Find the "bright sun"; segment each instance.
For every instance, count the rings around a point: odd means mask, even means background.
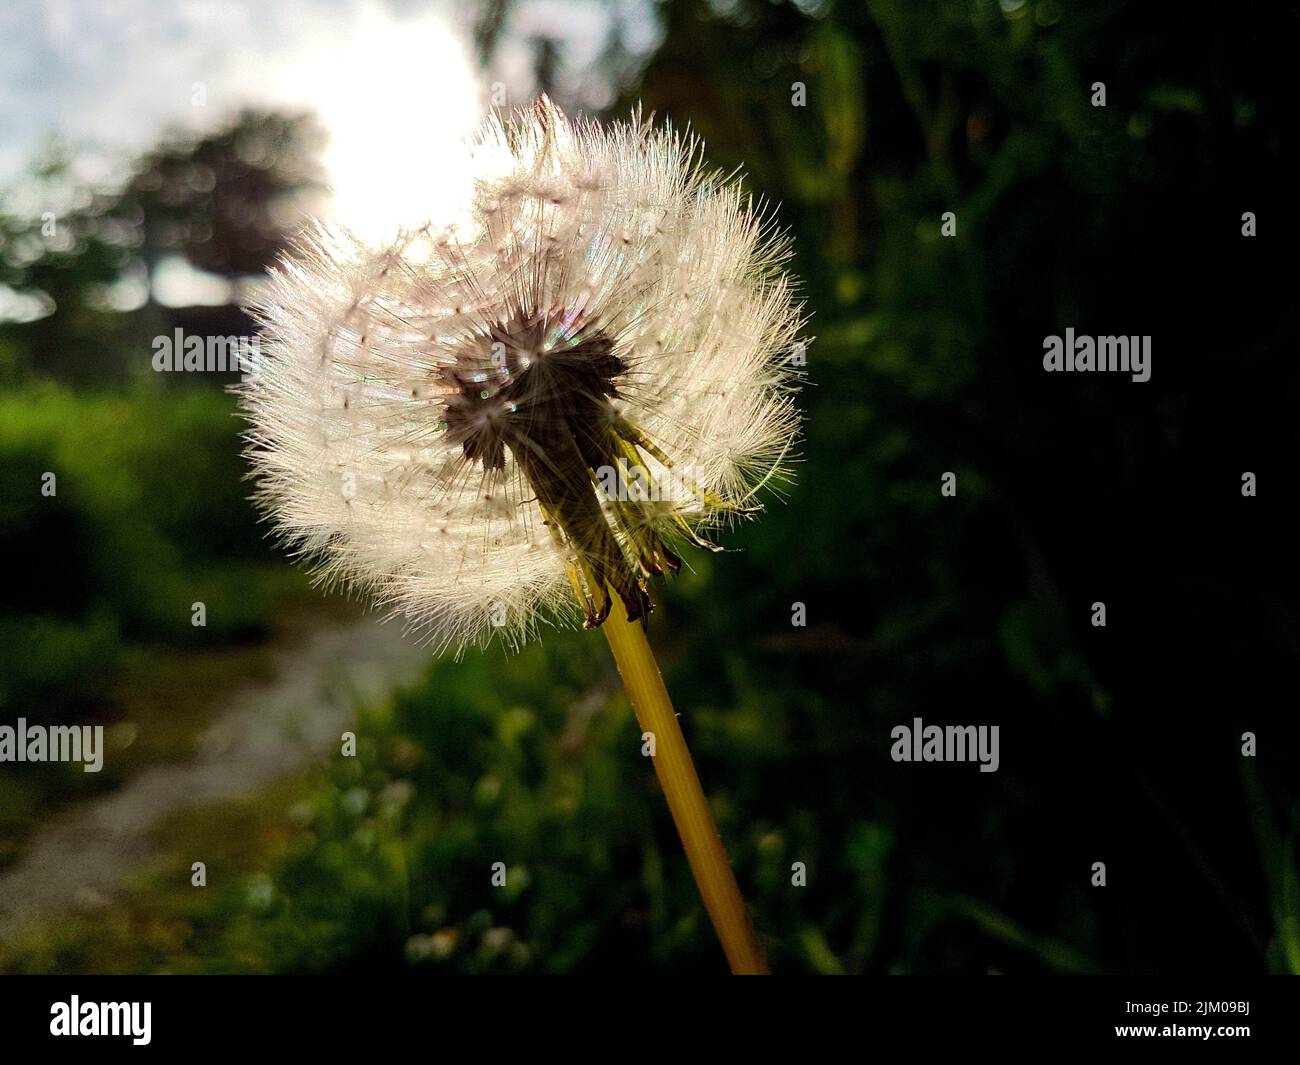
[[[330,139],[322,157],[333,194],[329,214],[367,240],[380,244],[400,229],[428,221],[449,222],[469,192],[469,166],[462,144],[482,116],[479,73],[461,36],[437,15],[400,19],[377,5],[364,5],[348,27],[334,27],[329,39],[305,42],[285,90],[314,108]]]

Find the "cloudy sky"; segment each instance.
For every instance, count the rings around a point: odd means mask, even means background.
[[[92,180],[109,179],[132,153],[150,145],[167,125],[213,126],[246,103],[315,109],[331,139],[324,162],[335,193],[335,213],[354,227],[377,234],[435,198],[455,146],[478,119],[496,81],[503,83],[513,104],[531,92],[529,37],[559,37],[574,91],[599,104],[600,86],[584,76],[603,46],[616,10],[628,45],[648,47],[654,32],[644,5],[635,0],[609,4],[594,0],[525,0],[514,7],[505,38],[490,72],[481,71],[471,57],[469,17],[478,5],[398,0],[6,0],[0,8],[0,185],[23,174],[52,133],[83,147],[82,172]]]

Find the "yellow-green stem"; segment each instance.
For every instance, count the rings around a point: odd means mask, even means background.
[[[654,765],[698,887],[733,973],[749,975],[770,973],[765,956],[753,929],[662,677],[640,622],[629,622],[619,596],[614,594],[610,614],[602,626],[643,732],[653,734]]]

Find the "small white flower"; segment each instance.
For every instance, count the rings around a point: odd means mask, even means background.
[[[607,126],[567,118],[546,99],[508,119],[488,118],[471,148],[476,176],[464,223],[438,230],[425,225],[378,252],[339,230],[321,225],[274,273],[267,295],[253,308],[263,324],[264,367],[241,390],[259,498],[281,533],[314,562],[322,579],[367,586],[440,648],[485,642],[495,633],[515,646],[531,635],[539,616],[604,621],[612,588],[634,619],[650,609],[643,579],[681,565],[673,548],[747,512],[757,487],[782,475],[798,425],[789,357],[801,319],[782,265],[789,250],[735,182],[704,171],[697,142],[634,120]]]

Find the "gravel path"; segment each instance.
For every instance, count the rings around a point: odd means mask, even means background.
[[[275,678],[266,686],[232,691],[229,705],[202,736],[198,755],[188,761],[150,767],[116,791],[63,813],[35,836],[16,865],[0,876],[0,944],[41,918],[76,909],[94,909],[108,901],[131,870],[153,853],[150,831],[164,818],[179,810],[235,797],[297,772],[338,745],[354,715],[357,701],[380,699],[420,677],[430,654],[402,635],[400,626],[368,617],[316,631],[304,645],[278,655]]]

